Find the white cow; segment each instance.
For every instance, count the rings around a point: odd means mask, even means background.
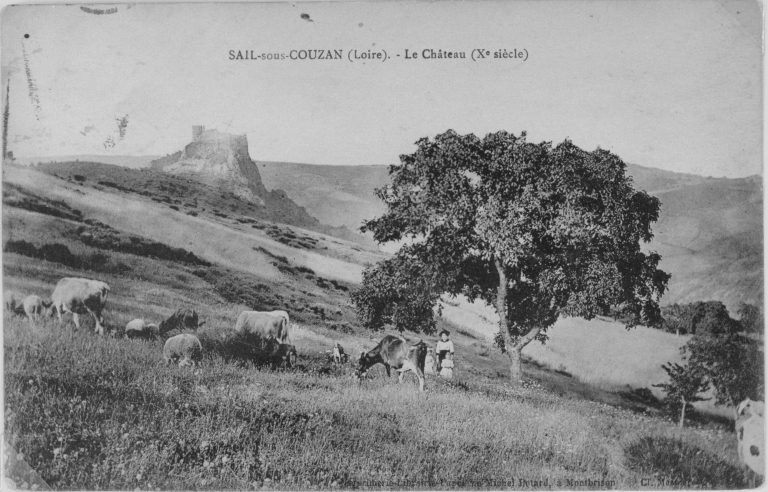
[[[280,315],[275,315],[267,312],[251,311],[243,311],[238,318],[235,328],[235,332],[243,334],[249,334],[257,336],[263,343],[273,338],[282,343],[287,343],[289,339],[288,322],[287,317]]]
[[[60,322],[63,322],[62,315],[68,312],[72,313],[76,327],[79,328],[79,314],[90,314],[95,319],[95,332],[104,335],[103,320],[101,314],[107,300],[110,289],[109,285],[101,281],[82,278],[63,278],[58,283],[51,297]]]
[[[276,311],[265,312],[263,313],[268,314],[274,316],[279,316],[285,318],[286,322],[290,323],[290,321],[289,316],[287,312],[283,310],[274,310]]]
[[[762,476],[765,476],[765,450],[764,446],[765,442],[764,430],[765,426],[764,421],[764,402],[760,401],[754,401],[748,398],[740,403],[737,409],[736,431],[739,457],[742,463],[755,473]]]
[[[29,319],[32,321],[38,321],[43,314],[49,315],[52,302],[43,301],[38,295],[28,295],[22,303],[24,311]]]

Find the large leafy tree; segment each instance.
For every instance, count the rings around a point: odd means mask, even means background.
[[[534,144],[507,132],[492,133],[482,139],[449,131],[434,138],[418,140],[416,153],[401,156],[401,164],[390,167],[391,184],[375,191],[388,207],[387,213],[364,224],[362,231],[372,231],[377,242],[406,241],[395,256],[365,271],[362,287],[352,295],[362,322],[371,329],[379,329],[391,322],[398,330],[434,331],[433,309],[443,294],[460,295],[494,306],[500,317],[498,338],[509,357],[511,377],[515,383],[522,378],[520,358],[522,348],[534,339],[545,339],[544,333],[562,315],[588,318],[607,313],[611,306],[619,306],[629,326],[660,323],[659,301],[670,276],[657,268],[661,256],[642,252],[639,245],[652,239],[651,224],[659,218],[659,200],[633,188],[622,159],[605,150],[584,151],[567,140],[554,147],[549,143]]]

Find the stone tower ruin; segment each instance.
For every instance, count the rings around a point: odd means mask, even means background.
[[[197,125],[193,126],[192,127],[192,141],[195,142],[199,141],[200,137],[205,131],[205,126]]]

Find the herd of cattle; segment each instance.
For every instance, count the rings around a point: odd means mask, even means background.
[[[75,326],[80,327],[79,315],[90,315],[94,318],[96,334],[104,335],[104,322],[102,314],[110,292],[109,284],[97,280],[67,277],[59,280],[48,302],[36,295],[30,295],[23,298],[14,292],[6,292],[4,298],[6,312],[25,315],[32,321],[38,321],[43,315],[52,316],[55,312],[61,324],[64,320],[64,315],[71,313]],[[261,342],[261,349],[266,349],[267,358],[274,365],[295,366],[297,354],[295,347],[289,344],[289,314],[284,311],[258,312],[245,310],[238,318],[235,328],[236,334],[254,337]],[[142,319],[135,319],[127,323],[125,330],[126,339],[155,339],[174,330],[196,332],[205,322],[200,322],[197,312],[190,308],[180,308],[159,324],[149,323]],[[167,338],[163,350],[163,356],[166,364],[177,363],[181,366],[197,366],[202,358],[202,344],[196,335],[186,332]]]
[[[30,295],[24,298],[13,292],[5,292],[5,310],[10,313],[25,314],[34,322],[44,315],[52,316],[55,312],[61,324],[64,320],[63,316],[70,312],[77,328],[80,327],[79,315],[90,315],[94,318],[96,334],[104,335],[104,322],[102,314],[111,289],[107,283],[93,279],[67,277],[59,280],[48,302],[36,295]],[[203,325],[194,309],[180,308],[160,324],[148,323],[141,319],[135,319],[126,324],[125,333],[126,338],[154,339],[175,330],[185,331],[166,340],[163,350],[163,356],[166,364],[177,363],[181,366],[197,366],[202,358],[203,349],[199,338],[188,331],[194,332]],[[292,367],[296,364],[297,354],[295,346],[290,343],[290,318],[286,311],[279,310],[270,312],[243,311],[238,318],[233,331],[243,339],[257,339],[272,365]],[[373,365],[382,363],[389,375],[392,367],[398,372],[400,383],[406,371],[413,371],[419,379],[421,392],[424,388],[424,370],[427,347],[423,340],[414,345],[399,337],[388,335],[372,350],[361,354],[357,376],[361,379]]]
[[[102,312],[111,288],[104,282],[82,278],[62,278],[56,286],[49,302],[36,295],[30,295],[23,298],[12,292],[5,293],[5,310],[10,313],[25,314],[33,322],[45,315],[52,316],[55,311],[61,324],[66,313],[71,313],[75,324],[79,328],[79,315],[91,314],[95,322],[95,332],[104,335]],[[243,311],[238,318],[235,327],[235,333],[241,336],[252,336],[261,341],[273,365],[295,366],[297,357],[296,349],[290,342],[290,321],[288,313],[284,311],[260,312],[256,311]],[[387,335],[370,351],[361,353],[356,374],[358,378],[363,378],[371,367],[377,364],[383,364],[389,377],[392,367],[398,372],[400,384],[406,372],[413,371],[419,379],[420,392],[424,390],[424,371],[428,348],[423,341],[412,344],[402,337]],[[764,403],[747,399],[738,406],[736,425],[739,458],[750,470],[764,477],[765,469],[764,438]],[[126,338],[156,338],[173,330],[196,331],[202,324],[193,308],[181,308],[159,324],[147,323],[142,319],[134,319],[125,326]],[[203,349],[199,337],[186,332],[167,338],[163,350],[165,364],[176,363],[181,367],[198,365],[202,358]],[[340,347],[336,344],[334,348],[334,358],[341,357],[337,352]]]

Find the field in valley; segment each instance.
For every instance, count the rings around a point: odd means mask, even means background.
[[[507,385],[505,359],[487,340],[494,316],[485,309],[450,300],[439,326],[451,329],[457,348],[457,378],[450,382],[430,377],[421,395],[413,375],[401,387],[379,367],[368,381],[357,383],[352,365],[334,366],[327,357],[336,340],[353,356],[373,347],[383,334],[366,332],[357,323],[348,295],[364,267],[383,257],[356,244],[298,229],[266,223],[256,228],[230,217],[190,216],[143,196],[81,185],[26,169],[6,168],[2,241],[17,248],[3,254],[3,289],[49,296],[59,277],[82,276],[108,281],[112,289],[105,317],[118,336],[103,338],[49,318],[37,324],[4,313],[5,439],[51,487],[59,489],[393,489],[400,484],[423,489],[479,488],[486,479],[517,488],[745,488],[731,425],[705,419],[680,430],[653,406],[616,390],[628,384],[639,389],[657,381],[657,361],[674,356],[683,339],[650,330],[618,331],[612,322],[563,320],[552,330],[550,344],[529,349],[524,388]],[[295,369],[274,371],[243,359],[219,341],[229,334],[240,310],[287,308],[294,322],[293,340],[300,354]],[[162,364],[162,342],[131,341],[120,337],[120,327],[135,317],[158,322],[180,306],[194,306],[206,323],[198,332],[206,348],[203,368],[194,371]],[[435,336],[422,336],[432,346]],[[300,240],[312,248],[292,245]],[[627,347],[637,354],[627,359]]]

